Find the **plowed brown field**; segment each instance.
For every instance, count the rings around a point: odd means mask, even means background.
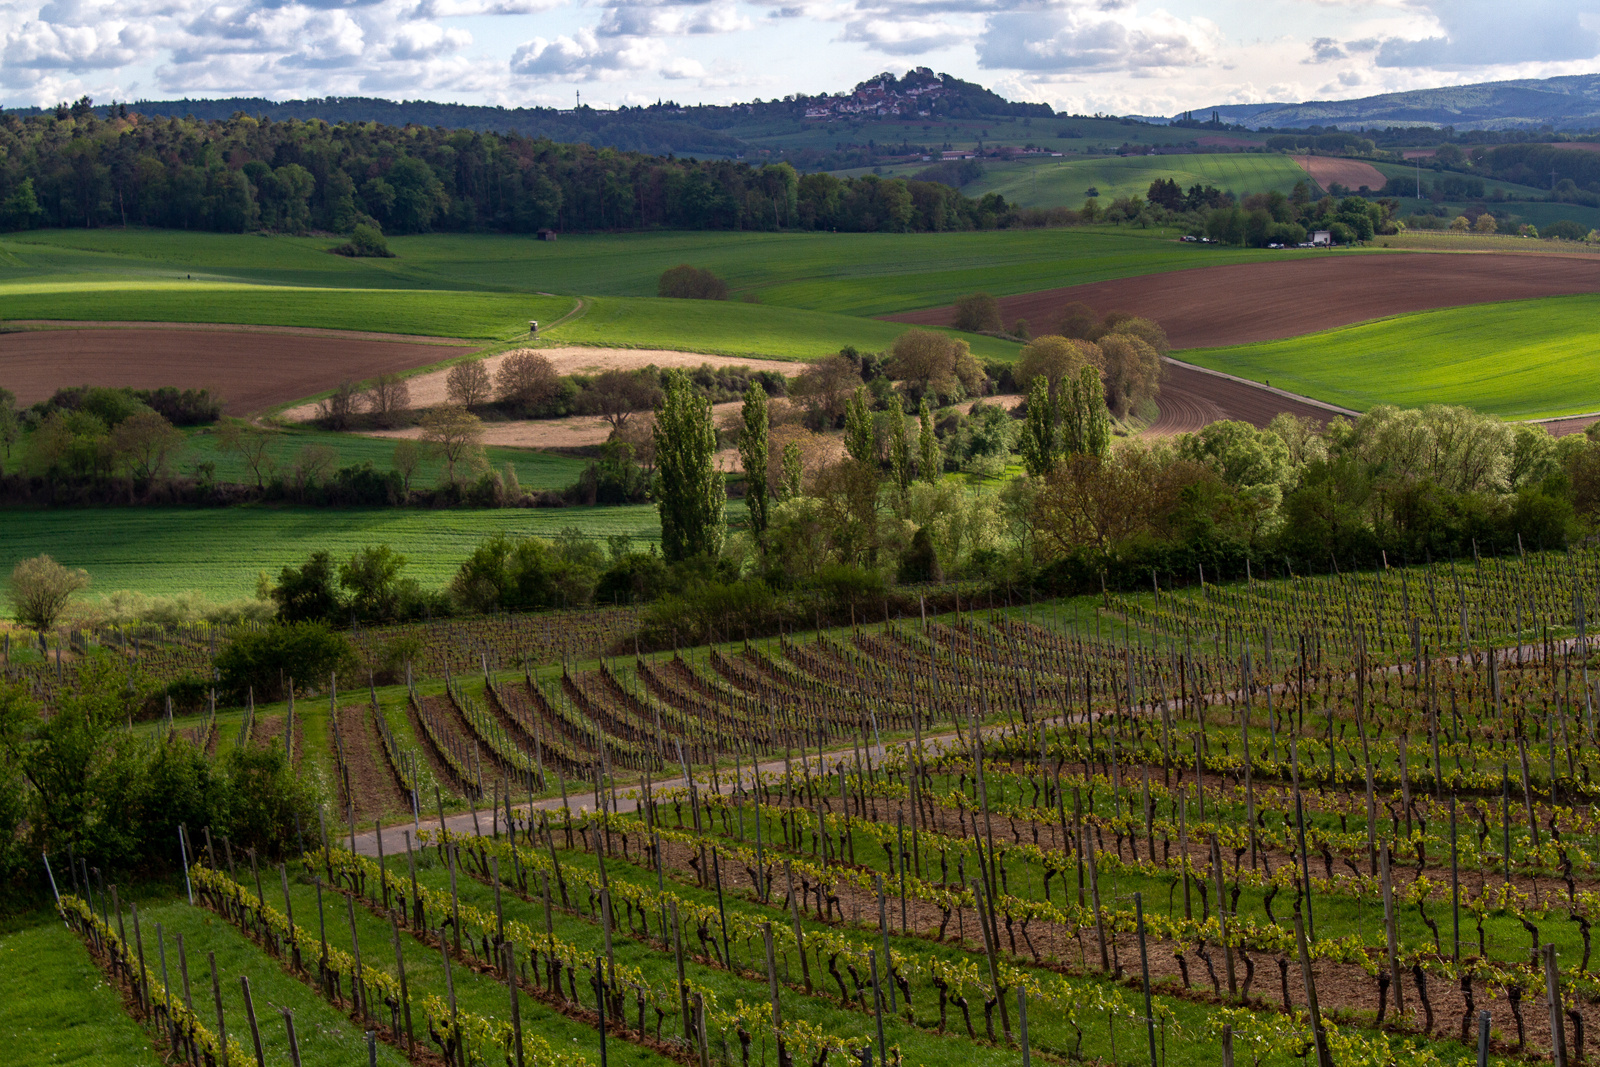
[[[1145,433],[1155,435],[1166,435],[1197,431],[1212,422],[1225,419],[1244,421],[1262,428],[1281,412],[1325,422],[1339,412],[1303,399],[1252,383],[1238,381],[1180,362],[1167,360],[1158,402],[1160,415]]]
[[[1387,177],[1370,164],[1359,160],[1320,156],[1294,156],[1294,161],[1325,189],[1335,182],[1352,190],[1365,186],[1375,191],[1383,188],[1387,181]]]
[[[43,329],[0,334],[0,384],[14,392],[22,405],[48,398],[58,388],[83,384],[141,388],[207,388],[224,399],[226,412],[239,416],[332,388],[342,380],[368,378],[382,371],[401,371],[435,363],[458,353],[466,342],[452,344],[360,334],[341,336],[332,331],[304,332],[172,326],[156,328]]]
[[[1165,328],[1175,348],[1215,347],[1292,337],[1381,317],[1441,307],[1600,291],[1600,256],[1546,256],[1503,254],[1394,253],[1381,255],[1315,257],[1198,268],[1004,297],[999,302],[1007,327],[1022,317],[1039,333],[1051,329],[1068,303],[1083,302],[1099,313],[1121,310],[1152,318]],[[943,307],[885,316],[891,320],[928,325],[949,325],[954,309]]]

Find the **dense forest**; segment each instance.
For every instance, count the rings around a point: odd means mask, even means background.
[[[362,123],[259,119],[240,114],[222,121],[148,117],[119,111],[103,120],[86,99],[71,107],[22,119],[11,113],[0,119],[0,229],[141,225],[226,232],[328,230],[348,233],[357,223],[374,222],[388,233],[418,233],[432,230],[530,232],[543,228],[569,231],[668,227],[686,229],[828,229],[852,231],[939,231],[994,227],[1008,221],[1005,201],[996,195],[970,200],[942,183],[798,173],[787,163],[761,165],[655,156],[508,134]]]

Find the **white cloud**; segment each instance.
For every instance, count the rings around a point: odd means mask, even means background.
[[[1102,7],[1074,7],[1046,12],[991,14],[978,47],[979,65],[985,68],[1045,71],[1094,70],[1136,71],[1145,68],[1193,67],[1208,62],[1217,52],[1221,37],[1214,26],[1203,19],[1181,20],[1163,11],[1144,17],[1128,6],[1110,12]]]
[[[121,67],[133,62],[153,43],[154,35],[146,26],[112,22],[99,27],[62,25],[31,21],[9,36],[4,45],[3,65],[7,67],[67,69],[76,72]]]
[[[1600,55],[1600,3],[1595,0],[1524,0],[1512,9],[1492,0],[1411,0],[1413,9],[1432,18],[1433,31],[1420,38],[1392,37],[1382,42],[1376,59],[1380,67],[1414,67],[1454,70],[1519,63],[1588,60]]]

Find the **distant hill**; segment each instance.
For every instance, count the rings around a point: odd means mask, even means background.
[[[1209,115],[1214,111],[1223,122],[1258,128],[1286,129],[1336,125],[1346,129],[1366,127],[1425,126],[1491,130],[1523,129],[1549,126],[1558,130],[1600,130],[1600,73],[1541,79],[1514,80],[1385,94],[1352,100],[1212,106],[1192,113]]]
[[[356,97],[277,101],[260,98],[186,99],[129,103],[127,110],[150,116],[224,120],[239,112],[275,121],[320,119],[333,124],[371,122],[394,126],[415,125],[541,137],[562,143],[579,143],[648,153],[738,158],[755,149],[781,155],[792,144],[802,143],[801,126],[815,131],[831,122],[861,123],[891,121],[934,122],[939,121],[1053,117],[1049,105],[1011,102],[984,87],[922,67],[900,76],[882,73],[843,92],[737,104],[681,106],[672,102],[607,110],[591,108],[514,108]],[[25,117],[53,109],[17,108],[6,112]],[[98,105],[94,110],[104,118],[113,108]]]

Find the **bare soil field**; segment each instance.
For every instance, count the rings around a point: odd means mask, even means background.
[[[753,370],[770,370],[791,377],[803,369],[803,364],[788,361],[730,357],[654,349],[631,349],[570,346],[562,347],[514,350],[488,357],[483,361],[492,379],[501,363],[516,351],[536,351],[546,356],[560,375],[601,373],[613,369],[630,370],[652,365],[659,367],[697,367],[705,363],[717,367],[748,367]],[[411,406],[419,408],[437,406],[446,403],[448,368],[409,378]],[[316,404],[307,403],[286,410],[282,416],[291,421],[305,421],[316,417]],[[522,442],[492,440],[486,437],[486,444],[518,444]]]
[[[610,437],[611,425],[598,416],[580,415],[557,418],[488,422],[484,424],[482,442],[488,446],[539,448],[575,448],[602,444]],[[421,427],[413,426],[398,429],[371,431],[365,435],[395,439],[420,439]],[[733,401],[713,405],[713,416],[720,424],[741,408],[743,402]],[[646,422],[652,417],[646,411],[633,417]]]
[[[1215,373],[1171,359],[1165,361],[1165,375],[1158,398],[1159,416],[1146,431],[1147,435],[1166,436],[1199,431],[1211,422],[1227,419],[1247,422],[1259,428],[1264,427],[1279,413],[1285,412],[1325,423],[1339,411],[1281,391]]]
[[[1434,308],[1600,291],[1600,255],[1560,255],[1393,253],[1382,255],[1321,257],[1197,268],[1004,297],[998,300],[1007,327],[1023,317],[1041,333],[1051,329],[1068,303],[1082,302],[1101,314],[1117,309],[1152,318],[1165,328],[1174,348],[1216,347],[1292,337],[1383,317]],[[950,325],[954,309],[945,306],[888,316],[890,320],[926,325]]]
[[[384,370],[405,370],[434,363],[451,355],[454,343],[328,331],[163,326],[151,328],[42,329],[0,333],[0,380],[24,405],[46,399],[59,388],[84,384],[136,388],[206,388],[223,398],[228,414],[247,414],[336,386],[341,380],[366,378]]]
[[[1325,189],[1335,182],[1353,190],[1365,186],[1373,190],[1381,189],[1387,182],[1387,177],[1370,164],[1359,160],[1309,155],[1293,157],[1294,161]]]

